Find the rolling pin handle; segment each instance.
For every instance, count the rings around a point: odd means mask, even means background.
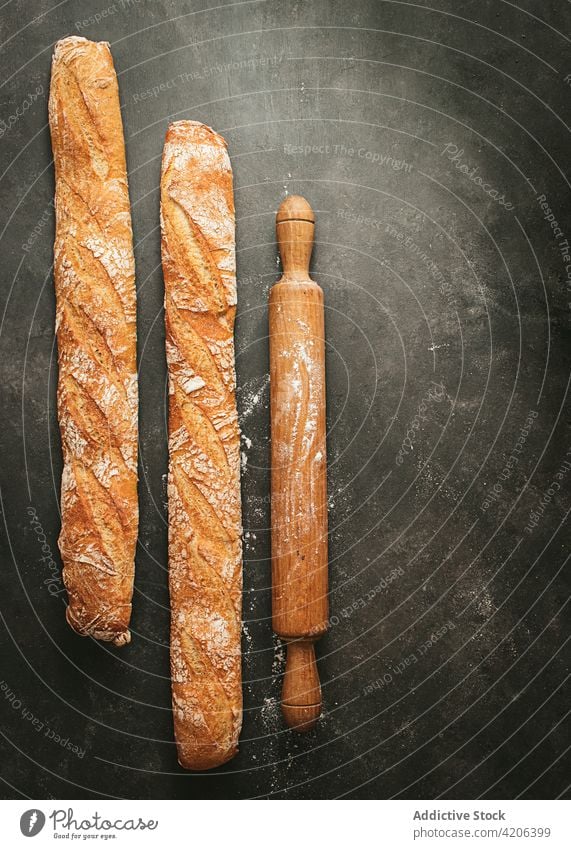
[[[276,225],[277,239],[282,262],[284,278],[291,280],[309,281],[309,264],[313,247],[315,216],[309,203],[301,196],[292,195],[285,198],[278,210],[276,217]]]
[[[302,732],[311,730],[315,725],[321,713],[322,705],[321,690],[318,673],[313,640],[300,640],[288,641],[287,648],[286,668],[283,682],[282,697],[282,712],[287,725],[291,728]]]

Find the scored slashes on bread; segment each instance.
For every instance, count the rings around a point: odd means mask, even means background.
[[[242,715],[240,638],[242,576],[239,433],[235,398],[234,325],[236,302],[235,254],[235,224],[231,168],[224,140],[204,124],[182,120],[169,126],[163,152],[161,190],[162,257],[165,286],[166,344],[169,378],[169,581],[171,604],[171,672],[175,737],[181,766],[201,770],[223,764],[236,753]]]
[[[78,633],[121,645],[128,644],[138,520],[137,489],[137,425],[136,304],[132,235],[123,132],[116,75],[108,43],[93,43],[79,36],[59,40],[54,50],[49,103],[49,119],[56,175],[56,229],[54,257],[59,375],[58,380],[58,412],[64,460],[61,495],[62,526],[59,541],[64,567],[63,576],[68,595],[67,620]]]

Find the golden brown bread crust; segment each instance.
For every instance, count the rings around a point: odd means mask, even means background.
[[[58,380],[58,410],[64,461],[61,501],[62,523],[59,545],[64,565],[63,576],[68,595],[67,620],[78,633],[121,645],[128,643],[138,519],[137,490],[137,423],[136,314],[133,245],[125,157],[117,81],[108,44],[90,42],[78,36],[59,40],[54,49],[49,104],[49,117],[56,176],[56,230],[54,258],[59,375]]]
[[[171,604],[171,668],[174,726],[180,764],[186,768],[200,770],[220,765],[236,754],[242,716],[240,643],[242,575],[239,434],[235,399],[234,328],[236,296],[234,231],[235,227],[231,169],[224,140],[205,125],[182,120],[169,126],[163,154],[161,186],[162,255],[165,284],[166,340],[169,377],[169,581]]]

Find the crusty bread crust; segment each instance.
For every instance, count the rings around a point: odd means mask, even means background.
[[[134,574],[134,560],[138,523],[137,486],[137,427],[136,304],[132,235],[124,145],[117,81],[108,44],[90,42],[80,37],[68,37],[55,44],[49,102],[49,117],[56,176],[56,231],[54,253],[58,355],[58,412],[64,460],[61,496],[62,524],[59,545],[64,565],[63,576],[68,595],[67,620],[78,633],[122,645],[130,641],[129,625]]]
[[[224,140],[205,125],[187,120],[169,125],[163,154],[161,188],[162,259],[165,284],[166,340],[169,377],[169,581],[171,604],[171,668],[174,726],[180,764],[187,769],[201,770],[220,765],[235,755],[242,720],[241,657],[240,651],[242,572],[239,434],[235,397],[234,328],[236,297],[235,258],[235,225],[231,168]]]

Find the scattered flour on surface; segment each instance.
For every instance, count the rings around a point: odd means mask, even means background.
[[[266,730],[271,731],[277,730],[281,722],[280,714],[281,715],[279,702],[276,698],[270,697],[266,697],[261,708],[261,718]]]
[[[259,378],[255,378],[248,381],[236,390],[239,407],[240,420],[243,422],[254,414],[258,413],[260,409],[268,409],[269,405],[269,374],[266,374]]]
[[[274,657],[272,665],[272,674],[275,676],[282,675],[285,669],[285,662],[286,658],[285,653],[285,646],[274,633]]]

